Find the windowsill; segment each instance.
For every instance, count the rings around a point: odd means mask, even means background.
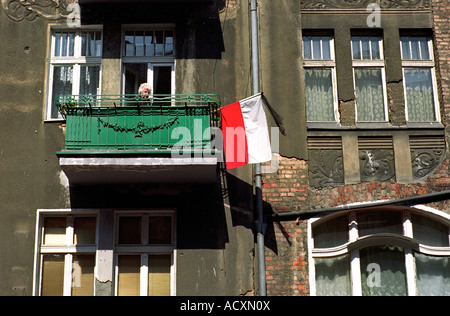
[[[307,122],[306,126],[308,130],[322,130],[326,129],[333,130],[349,130],[384,129],[398,130],[415,129],[443,129],[444,125],[439,122],[421,122],[413,123],[409,122],[405,125],[395,126],[388,122],[368,122],[358,123],[354,126],[344,126],[336,122]]]

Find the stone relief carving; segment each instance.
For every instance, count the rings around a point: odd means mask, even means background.
[[[411,151],[411,155],[413,174],[414,179],[419,179],[424,177],[428,175],[438,168],[442,161],[445,153],[445,149],[433,149],[415,149]]]
[[[317,188],[336,185],[340,185],[344,184],[343,155],[341,150],[309,150],[310,160],[309,175],[310,185],[313,187],[317,187]]]
[[[359,150],[360,166],[360,176],[362,182],[383,181],[387,181],[393,178],[395,175],[394,159],[393,150],[385,149],[373,149],[369,150]]]
[[[382,9],[399,8],[417,9],[422,8],[430,8],[430,0],[340,0],[303,0],[301,3],[301,8],[304,9],[366,9],[368,5],[374,3],[379,5]]]
[[[68,11],[68,5],[71,3],[77,3],[77,0],[1,0],[1,4],[4,11],[11,20],[18,22],[24,20],[32,21],[38,17],[40,17],[50,21],[58,21],[66,19],[71,12]]]

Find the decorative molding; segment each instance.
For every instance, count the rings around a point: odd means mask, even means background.
[[[412,167],[413,173],[413,178],[417,180],[427,176],[435,170],[436,170],[443,160],[445,155],[445,148],[430,148],[428,149],[412,149],[411,152]]]
[[[391,179],[395,176],[395,172],[394,155],[392,149],[366,149],[359,151],[360,165],[360,173],[362,182],[382,181],[387,181]]]
[[[344,178],[343,155],[342,150],[328,150],[314,149],[309,151],[310,160],[309,172],[309,176],[310,186],[318,188],[337,185],[344,185]]]
[[[53,21],[53,22],[65,20],[72,11],[67,11],[67,6],[71,3],[77,3],[77,0],[1,0],[1,4],[4,11],[9,18],[14,21],[17,22],[24,20],[32,21],[39,17],[49,21]]]
[[[430,0],[340,0],[342,1],[334,0],[301,0],[301,8],[304,9],[366,9],[368,5],[374,3],[379,5],[381,9],[399,9],[397,8],[406,9],[427,9],[431,8]]]

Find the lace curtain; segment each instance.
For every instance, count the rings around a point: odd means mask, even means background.
[[[58,95],[68,95],[72,94],[73,76],[73,66],[55,66],[53,73],[53,86],[52,95],[51,118],[59,118],[60,116],[56,106],[57,102]]]
[[[432,83],[431,68],[404,68],[404,76],[406,91],[405,90],[408,113],[408,121],[413,122],[428,122],[436,120],[434,108],[434,101]]]
[[[332,82],[332,70],[329,68],[307,68],[305,71],[306,95],[306,101],[307,121],[335,121],[334,114],[333,89]]]
[[[357,121],[385,121],[384,101],[382,83],[381,68],[354,68],[355,84],[356,103],[357,113]]]
[[[450,257],[440,257],[428,256],[423,254],[415,253],[415,259],[417,275],[417,285],[418,295],[435,296],[450,296]]]
[[[329,258],[315,258],[316,284],[316,294],[319,296],[346,296],[351,295],[350,265],[349,259],[349,255]]]

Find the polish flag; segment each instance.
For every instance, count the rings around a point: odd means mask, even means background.
[[[232,169],[249,163],[252,164],[270,161],[272,156],[266,116],[264,111],[262,95],[257,94],[221,108],[221,118],[225,157],[227,169]]]

